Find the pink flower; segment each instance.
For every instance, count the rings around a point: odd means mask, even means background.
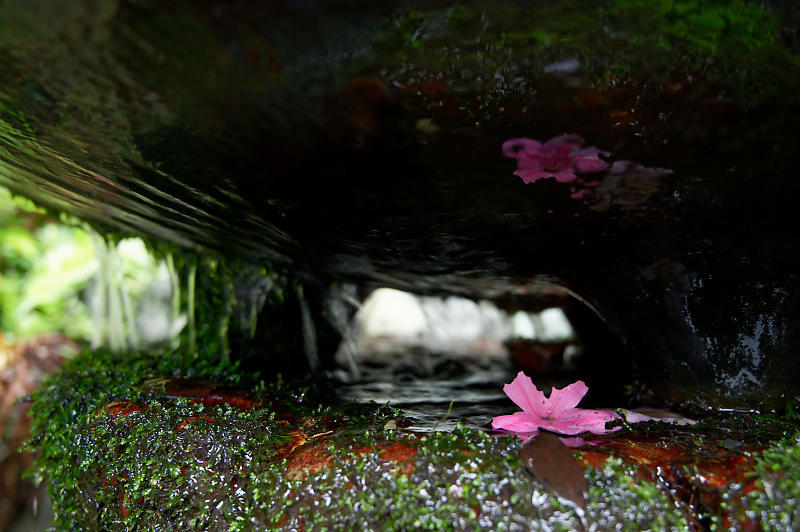
[[[522,178],[526,184],[532,183],[540,179],[551,177],[562,183],[570,183],[577,179],[576,173],[598,172],[608,167],[608,163],[600,159],[598,155],[610,156],[610,152],[600,150],[595,147],[582,148],[584,141],[578,134],[563,134],[552,138],[543,143],[536,140],[525,138],[519,138],[511,139],[503,143],[502,148],[504,156],[517,159],[518,169],[513,173]]]
[[[507,396],[523,410],[510,415],[494,417],[492,421],[492,427],[519,433],[536,433],[540,428],[560,434],[573,435],[588,432],[599,434],[605,434],[618,430],[621,426],[610,429],[604,428],[607,422],[619,419],[617,414],[610,411],[575,408],[589,389],[583,381],[578,381],[560,389],[553,388],[549,398],[545,397],[544,393],[538,390],[529,377],[520,371],[514,380],[503,389]]]

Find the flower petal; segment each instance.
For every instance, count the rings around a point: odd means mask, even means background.
[[[533,183],[541,179],[545,179],[551,177],[552,173],[536,168],[529,168],[521,167],[513,173],[520,177],[527,184]]]
[[[502,429],[520,433],[532,433],[538,431],[539,424],[537,418],[525,412],[518,412],[514,414],[494,417],[492,421],[492,429]]]
[[[572,435],[588,431],[597,434],[607,434],[620,429],[622,427],[615,427],[611,429],[606,429],[606,423],[613,421],[619,418],[617,414],[611,411],[605,410],[573,409],[566,412],[557,422],[563,429],[570,430],[561,433]],[[543,425],[542,428],[549,428]]]
[[[549,139],[543,143],[533,139],[525,138],[515,138],[505,141],[502,146],[502,152],[506,156],[517,160],[518,170],[514,173],[520,177],[528,184],[550,177],[561,183],[573,183],[577,178],[576,173],[598,172],[607,168],[609,163],[599,158],[599,155],[609,156],[610,152],[601,150],[594,146],[582,148],[584,141],[579,135],[566,133]]]
[[[535,386],[530,378],[521,370],[512,382],[504,385],[503,390],[506,395],[518,406],[524,411],[531,414],[538,414],[544,411],[548,400],[543,393]]]
[[[521,167],[513,173],[520,177],[527,184],[533,183],[542,179],[553,178],[560,183],[569,183],[574,182],[577,178],[576,174],[569,170],[558,172],[549,171],[538,168]]]
[[[570,195],[571,198],[576,200],[580,200],[586,197],[591,195],[591,193],[589,189],[582,189],[572,192]]]
[[[582,425],[577,425],[568,420],[560,419],[555,419],[551,420],[544,420],[540,427],[545,430],[559,434],[566,435],[575,435],[584,433],[590,431],[590,429]]]
[[[556,181],[560,183],[569,183],[574,182],[577,178],[576,174],[569,170],[566,170],[558,172],[550,172],[546,174],[551,177],[555,178]]]
[[[573,167],[576,172],[583,173],[597,172],[603,170],[609,166],[609,163],[600,159],[598,155],[601,154],[605,156],[609,156],[610,152],[600,150],[591,146],[590,148],[586,148],[573,155],[571,160]]]
[[[588,387],[583,381],[579,380],[561,389],[553,387],[548,401],[546,413],[536,412],[543,417],[552,418],[561,418],[567,411],[576,407],[588,391]]]
[[[506,141],[502,144],[502,151],[504,156],[511,158],[517,158],[522,154],[527,152],[536,154],[542,146],[540,142],[533,139],[523,138],[514,138]]]
[[[536,154],[525,152],[520,152],[517,156],[517,162],[518,168],[522,168],[539,169],[543,168],[543,158],[540,154]]]

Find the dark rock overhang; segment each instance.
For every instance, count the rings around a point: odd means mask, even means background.
[[[727,406],[774,405],[797,393],[797,263],[794,155],[798,143],[797,54],[791,9],[742,3],[724,13],[700,6],[656,20],[643,8],[619,2],[597,3],[406,3],[275,2],[256,7],[227,2],[121,2],[97,0],[73,3],[57,17],[22,5],[6,4],[0,51],[0,182],[23,194],[112,231],[121,230],[266,263],[316,278],[480,296],[543,279],[554,280],[596,307],[624,340],[639,371],[663,397]],[[523,137],[542,141],[572,132],[605,153],[609,168],[564,182],[546,178],[527,184],[513,173],[518,165],[500,149],[506,140]]]

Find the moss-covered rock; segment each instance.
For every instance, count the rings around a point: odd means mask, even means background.
[[[332,403],[323,387],[307,388],[277,380],[267,385],[243,374],[235,364],[199,365],[207,371],[192,378],[179,377],[180,357],[161,354],[114,355],[103,351],[82,353],[49,378],[34,396],[32,448],[39,451],[33,474],[48,485],[58,529],[206,529],[210,530],[325,529],[496,529],[573,530],[594,525],[603,530],[682,529],[691,525],[757,526],[779,530],[796,525],[798,437],[778,440],[799,430],[792,407],[784,417],[751,413],[706,415],[697,425],[674,426],[651,422],[627,426],[617,433],[591,438],[573,453],[581,463],[588,482],[585,513],[556,497],[522,466],[520,439],[466,428],[425,434],[403,431],[406,422],[400,413],[384,407]]]

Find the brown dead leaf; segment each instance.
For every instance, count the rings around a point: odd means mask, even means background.
[[[547,488],[558,496],[571,502],[581,509],[585,509],[586,505],[584,493],[587,489],[587,482],[584,476],[582,468],[570,451],[560,440],[558,436],[547,432],[540,432],[532,441],[524,445],[520,452],[525,467]]]

